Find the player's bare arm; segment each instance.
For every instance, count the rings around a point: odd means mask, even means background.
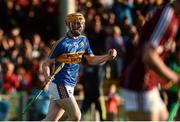
[[[156,50],[156,49],[151,46],[147,44],[147,45],[144,51],[143,56],[143,60],[144,64],[148,65],[149,68],[151,68],[161,76],[166,79],[170,81],[173,81],[175,83],[179,82],[180,78],[180,76],[169,68],[161,59],[158,54]]]
[[[99,56],[89,55],[84,55],[85,59],[87,60],[88,64],[93,65],[95,65],[103,63],[109,60],[111,60],[115,59],[115,58],[117,55],[117,51],[114,49],[109,49],[107,54]]]
[[[45,82],[48,82],[50,78],[50,63],[51,65],[54,61],[54,59],[46,58],[42,64],[42,71],[45,77]]]

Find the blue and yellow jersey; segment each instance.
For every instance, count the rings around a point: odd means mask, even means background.
[[[65,64],[63,68],[55,75],[55,79],[51,82],[53,82],[57,84],[69,85],[74,87],[75,86],[77,81],[76,80],[78,73],[80,65],[79,64],[82,60],[82,58],[84,54],[89,55],[93,55],[93,53],[90,47],[89,42],[86,36],[85,36],[82,35],[75,39],[68,36],[64,37],[60,39],[55,43],[49,56],[49,58],[54,59],[55,59],[55,69],[57,69],[63,63]]]

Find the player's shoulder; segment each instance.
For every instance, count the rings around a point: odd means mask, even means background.
[[[80,38],[87,39],[87,36],[84,34],[82,34],[78,37]]]
[[[52,46],[56,46],[60,43],[64,41],[63,40],[67,37],[65,36],[60,37],[58,40],[53,40],[51,43]]]
[[[165,12],[174,11],[174,9],[172,5],[173,4],[168,3],[160,6],[159,6],[157,10],[158,10],[165,13]]]
[[[63,36],[61,36],[58,40],[58,41],[56,42],[61,43],[67,40],[69,38],[65,35]]]
[[[80,41],[89,42],[88,39],[88,37],[84,34],[82,34],[78,37],[82,40]]]
[[[58,40],[58,42],[61,42],[67,38],[67,36],[63,35],[65,36],[61,36]]]

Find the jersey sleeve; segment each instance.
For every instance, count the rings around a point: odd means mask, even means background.
[[[83,54],[88,55],[94,55],[90,46],[89,41],[86,37],[86,46],[85,53]]]
[[[63,40],[62,42],[63,39],[61,39],[55,43],[51,50],[50,55],[49,53],[49,58],[53,59],[54,58],[55,58],[61,54],[62,52],[63,54],[63,43],[62,45]]]

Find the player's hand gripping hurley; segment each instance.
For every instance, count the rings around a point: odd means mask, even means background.
[[[48,81],[42,86],[41,90],[36,93],[36,97],[35,95],[32,100],[26,105],[22,112],[22,116],[28,109],[29,111],[29,109],[31,106],[37,99],[41,94],[43,91],[52,80],[54,80],[56,74],[63,68],[65,64],[63,62],[55,71],[49,80],[50,81]]]

